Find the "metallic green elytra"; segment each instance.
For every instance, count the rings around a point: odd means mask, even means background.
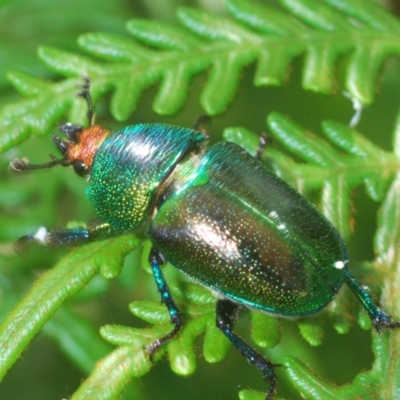
[[[149,238],[153,244],[149,260],[162,301],[168,309],[173,327],[172,331],[148,347],[149,357],[165,342],[178,333],[182,325],[181,317],[160,268],[166,260],[196,281],[213,291],[217,295],[216,326],[240,351],[249,362],[255,365],[271,384],[265,398],[271,400],[276,391],[276,377],[273,364],[260,355],[232,331],[237,307],[241,305],[282,317],[298,317],[313,314],[324,308],[336,296],[344,281],[360,301],[379,333],[381,327],[397,328],[400,324],[377,307],[364,287],[350,274],[348,256],[344,242],[332,224],[309,202],[279,177],[237,145],[225,142],[207,148],[207,135],[196,130],[162,124],[143,124],[131,126],[115,132],[93,124],[93,114],[87,79],[80,95],[88,101],[89,128],[67,122],[58,128],[66,137],[61,139],[55,134],[52,138],[64,157],[44,164],[32,165],[25,159],[12,161],[11,168],[20,171],[52,167],[56,165],[73,166],[76,172],[88,180],[86,193],[101,220],[84,228],[46,231],[45,227],[20,239],[19,245],[32,238],[49,245],[87,241],[129,231],[141,232]]]
[[[347,269],[347,255],[345,245],[332,225],[302,196],[237,145],[227,142],[222,142],[210,148],[205,152],[198,165],[186,176],[185,184],[166,198],[152,221],[147,233],[153,243],[173,265],[201,283],[233,301],[274,314],[291,317],[311,314],[321,309],[332,300],[344,281]]]

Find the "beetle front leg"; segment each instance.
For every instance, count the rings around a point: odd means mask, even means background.
[[[159,291],[161,295],[161,300],[166,306],[170,316],[171,322],[174,326],[173,330],[163,337],[157,340],[147,347],[147,350],[151,360],[154,353],[160,346],[178,333],[182,325],[181,315],[171,294],[160,267],[165,261],[163,255],[154,247],[152,247],[149,257],[149,261]]]
[[[268,361],[259,354],[238,336],[232,331],[235,313],[238,307],[238,305],[227,299],[221,299],[217,301],[216,310],[216,324],[218,328],[231,342],[235,346],[236,346],[241,353],[247,360],[250,364],[254,364],[260,371],[264,379],[269,381],[270,387],[266,396],[266,400],[271,400],[276,392],[276,375],[274,369],[274,364]]]
[[[53,229],[49,231],[44,227],[39,228],[36,233],[23,236],[19,238],[16,244],[16,249],[22,249],[28,241],[35,240],[45,245],[54,246],[78,243],[82,243],[109,235],[113,231],[108,223],[96,221],[89,224],[87,228],[81,227],[66,229]]]

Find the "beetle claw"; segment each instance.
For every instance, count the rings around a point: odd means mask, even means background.
[[[385,313],[381,310],[379,310],[379,312],[372,322],[375,328],[378,333],[381,333],[381,327],[386,327],[384,328],[392,329],[400,327],[400,321],[394,321],[392,320],[392,316]]]

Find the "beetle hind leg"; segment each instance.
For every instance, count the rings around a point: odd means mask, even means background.
[[[152,361],[153,355],[158,348],[177,334],[182,326],[182,322],[180,313],[173,298],[160,268],[165,261],[163,255],[156,249],[152,247],[149,257],[149,262],[159,291],[161,295],[161,300],[167,308],[170,315],[171,322],[174,326],[173,330],[163,337],[150,344],[146,349],[148,352],[150,358]]]
[[[218,328],[231,342],[237,348],[250,364],[254,364],[260,371],[264,379],[271,384],[266,396],[266,400],[271,400],[276,392],[276,375],[274,369],[275,365],[268,361],[259,354],[232,331],[235,315],[238,305],[226,299],[221,299],[217,301],[216,310],[216,324]]]
[[[346,283],[359,300],[365,310],[368,314],[374,326],[378,333],[380,333],[382,327],[391,329],[400,327],[400,321],[393,321],[393,317],[386,313],[376,306],[367,290],[347,271],[345,278]]]

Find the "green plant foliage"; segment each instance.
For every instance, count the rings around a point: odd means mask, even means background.
[[[145,348],[171,330],[170,316],[164,305],[158,302],[144,301],[135,301],[128,306],[133,315],[154,326],[147,328],[131,328],[123,326],[103,326],[100,333],[105,339],[119,348],[99,362],[90,376],[74,395],[73,399],[90,398],[90,394],[98,390],[100,384],[103,389],[101,399],[114,399],[125,388],[126,382],[135,377],[139,377],[149,372],[152,364],[147,355]],[[180,309],[184,311],[187,320],[178,337],[167,344],[156,354],[155,361],[159,361],[166,352],[172,370],[176,373],[184,376],[192,374],[196,370],[197,360],[195,348],[195,340],[204,333],[204,339],[202,353],[205,360],[210,363],[221,362],[227,355],[231,345],[227,338],[218,330],[215,324],[215,298],[205,289],[193,284],[186,284],[182,287],[174,286],[170,287]],[[253,340],[263,347],[274,347],[279,340],[279,333],[277,320],[259,313],[253,313],[252,324],[252,330]],[[114,370],[111,383],[103,377],[108,376],[106,371],[113,371],[115,366],[125,364],[118,372]]]
[[[124,255],[137,245],[137,241],[123,237],[112,241],[93,243],[71,253],[57,266],[45,274],[26,297],[9,315],[0,328],[0,343],[7,343],[7,347],[2,349],[0,363],[2,374],[13,364],[32,338],[65,300],[71,296],[99,271],[108,279],[119,274]],[[130,328],[122,326],[104,326],[100,333],[108,342],[120,347],[108,355],[98,364],[89,377],[72,398],[77,399],[90,398],[101,386],[102,399],[113,399],[119,396],[131,379],[145,374],[153,367],[143,348],[171,330],[170,319],[166,307],[158,302],[146,301],[135,301],[129,306],[133,315],[154,326],[147,328]],[[195,371],[197,359],[194,347],[196,339],[204,332],[203,357],[210,363],[220,362],[226,356],[231,345],[215,326],[215,299],[208,291],[193,284],[187,284],[182,287],[172,286],[172,293],[188,319],[178,338],[168,343],[155,357],[158,361],[166,351],[172,369],[176,374],[189,375]],[[340,158],[344,175],[354,168],[353,163],[360,170],[359,153],[368,152],[376,157],[364,157],[363,169],[371,173],[380,155],[381,167],[391,171],[396,163],[387,153],[377,148],[353,130],[332,122],[322,124],[334,140],[338,147],[351,155],[345,158],[321,139],[317,139],[279,114],[271,114],[267,121],[275,138],[304,160],[318,166],[329,162],[330,157]],[[332,398],[337,397],[350,399],[357,393],[363,393],[370,398],[382,386],[382,377],[392,376],[396,373],[387,369],[382,376],[382,358],[390,358],[389,345],[382,345],[389,334],[381,337],[374,334],[374,350],[378,360],[370,372],[362,373],[353,384],[340,388],[327,385],[321,379],[316,387],[317,378],[304,364],[292,357],[287,357],[285,363],[287,374],[299,391],[314,399]],[[318,176],[318,168],[313,171],[305,164],[294,162],[277,150],[268,147],[265,158],[282,176],[290,170],[295,183],[306,182],[303,189],[320,189],[327,177]],[[276,319],[254,312],[252,316],[252,338],[261,347],[274,347],[279,340],[279,328]],[[299,323],[299,331],[306,341],[315,346],[321,345],[323,331],[317,320],[301,319]],[[392,185],[392,194],[383,206],[380,225],[397,229],[397,217],[393,222],[392,211],[397,200],[397,180]],[[90,365],[104,346],[96,346],[95,354],[90,354],[90,349],[79,343],[79,334],[68,341],[69,352],[77,352],[77,359],[80,364],[87,358]],[[224,134],[229,140],[241,140],[253,153],[257,147],[257,136],[241,128],[228,128]],[[339,298],[338,304],[331,307],[334,325],[340,334],[349,330],[349,320],[343,317],[347,306]],[[390,239],[395,247],[396,240],[382,227],[377,233],[377,252],[382,255],[377,262],[384,265],[386,241]],[[263,398],[264,394],[245,391],[241,393],[241,399]],[[52,336],[57,336],[57,319],[46,329]],[[365,180],[364,172],[352,183],[358,185]],[[120,258],[104,258],[103,254],[119,254]],[[302,146],[298,148],[300,133],[304,138]],[[74,323],[67,314],[62,320],[68,317],[68,326]],[[315,182],[306,176],[312,171]],[[365,380],[376,383],[366,387]],[[314,157],[317,147],[320,157]],[[25,315],[31,315],[32,321],[27,320]],[[337,225],[344,225],[343,221],[337,220]],[[390,266],[397,260],[390,258]],[[391,273],[395,275],[395,269],[391,267]],[[125,367],[116,369],[117,365]]]
[[[329,142],[302,128],[284,116],[273,112],[267,119],[267,124],[273,138],[280,142],[289,151],[306,163],[298,163],[281,152],[270,149],[266,160],[285,180],[293,183],[301,192],[306,193],[315,190],[322,191],[321,208],[323,212],[334,224],[345,238],[350,238],[351,234],[350,216],[351,212],[351,191],[363,183],[369,196],[375,201],[381,201],[397,170],[399,162],[395,154],[381,150],[355,130],[334,121],[323,121],[322,126],[323,133],[329,138]],[[248,132],[244,129],[238,128],[229,128],[223,133],[226,139],[239,143],[254,154],[259,142],[259,135]],[[330,173],[334,167],[335,174]],[[246,135],[246,141],[241,140]]]
[[[134,249],[136,242],[129,238],[122,237],[107,243],[98,242],[72,252],[61,261],[59,265],[45,273],[31,291],[13,310],[2,323],[0,330],[1,359],[0,364],[0,377],[3,377],[10,367],[19,357],[21,353],[46,322],[68,298],[72,296],[82,289],[96,273],[106,271],[107,278],[111,269],[116,273],[122,266],[122,262],[125,255]],[[106,256],[110,254],[119,254],[120,258],[115,256],[111,260]],[[81,268],[83,263],[86,268]]]
[[[279,86],[284,83],[291,62],[300,55],[304,56],[302,86],[306,89],[328,94],[338,85],[348,91],[351,97],[365,104],[371,104],[378,73],[384,60],[393,54],[400,54],[399,36],[400,23],[372,2],[323,0],[280,0],[285,11],[273,9],[244,0],[227,0],[227,6],[232,18],[223,18],[197,9],[181,8],[177,15],[182,27],[144,20],[131,20],[126,27],[136,40],[130,40],[113,34],[93,33],[82,35],[78,42],[82,49],[103,62],[54,48],[42,47],[38,55],[50,70],[67,78],[64,82],[53,84],[37,80],[23,74],[14,72],[8,74],[8,79],[28,100],[6,107],[0,114],[0,153],[28,138],[32,134],[46,134],[56,120],[68,110],[72,120],[81,121],[83,116],[78,112],[80,101],[72,100],[79,77],[84,74],[92,78],[95,98],[112,90],[111,111],[116,120],[126,120],[135,109],[144,89],[159,82],[159,88],[153,107],[157,113],[171,115],[180,110],[185,102],[192,78],[199,73],[208,72],[207,82],[200,97],[201,104],[208,115],[220,114],[227,108],[237,90],[240,74],[246,66],[256,62],[255,86],[272,85]],[[334,77],[340,59],[344,83]]]
[[[352,129],[331,121],[322,123],[323,131],[336,146],[350,155],[346,158],[326,142],[310,134],[279,114],[272,114],[267,119],[267,123],[274,138],[278,140],[288,149],[307,163],[298,163],[276,151],[268,148],[268,160],[278,173],[291,178],[303,190],[320,188],[324,197],[324,184],[328,179],[326,175],[321,179],[317,169],[309,167],[308,163],[323,167],[320,172],[330,166],[332,159],[340,160],[335,168],[335,177],[340,181],[330,193],[342,193],[338,196],[325,196],[323,203],[327,210],[338,208],[337,201],[342,202],[342,195],[348,200],[350,192],[344,193],[336,189],[341,186],[366,184],[369,195],[375,200],[380,200],[390,183],[389,193],[381,208],[379,226],[375,237],[377,258],[375,267],[388,281],[383,297],[395,316],[400,312],[400,308],[396,299],[396,289],[400,283],[398,245],[400,239],[398,235],[400,189],[398,177],[393,181],[399,162],[397,157],[400,131],[400,112],[394,135],[394,154],[383,152]],[[395,398],[398,387],[398,378],[400,370],[396,349],[399,344],[399,334],[395,332],[387,332],[381,336],[373,332],[373,348],[376,359],[371,370],[359,374],[352,384],[341,387],[327,384],[296,358],[288,356],[285,361],[286,372],[293,383],[306,398],[312,399]],[[241,128],[228,128],[224,134],[226,139],[240,142],[246,146],[249,151],[254,153],[257,148],[259,139],[253,134]],[[321,345],[321,328],[309,319],[304,319],[298,323],[301,334],[312,345]],[[334,326],[339,333],[345,333],[348,329],[348,323],[339,316],[346,314],[342,304],[333,306],[330,311],[334,314]],[[349,209],[331,214],[325,211],[338,227],[347,225],[349,218]],[[264,394],[246,391],[242,393],[241,400],[262,399]],[[371,324],[361,317],[359,321],[362,327],[369,329]],[[387,183],[383,182],[383,178],[388,178]],[[364,170],[369,172],[363,176]],[[360,170],[361,174],[353,173]]]
[[[382,335],[373,332],[373,349],[375,357],[374,363],[370,371],[360,373],[355,379],[353,383],[340,388],[326,383],[316,376],[301,362],[291,357],[287,357],[285,365],[291,380],[307,398],[318,399],[351,399],[355,398],[370,399],[376,398],[389,399],[396,398],[399,385],[398,379],[400,370],[398,351],[400,340],[398,332],[388,332]],[[400,184],[399,177],[396,177],[391,186],[386,200],[382,204],[378,229],[376,235],[376,250],[377,256],[376,267],[380,274],[384,274],[386,283],[384,287],[383,298],[385,302],[395,314],[400,312],[400,308],[396,293],[400,283],[400,261],[398,244],[400,239],[398,232],[398,227],[400,222],[398,211],[400,204]]]
[[[196,8],[182,7],[177,12],[178,24],[136,18],[127,23],[128,38],[104,31],[79,35],[78,44],[86,55],[47,46],[39,48],[38,57],[51,72],[64,78],[52,82],[18,71],[9,72],[6,77],[23,98],[0,109],[0,154],[7,154],[0,163],[0,215],[0,315],[4,318],[0,326],[0,378],[4,376],[39,332],[54,340],[69,359],[88,377],[76,390],[71,399],[145,399],[136,386],[127,384],[138,377],[145,378],[153,367],[144,348],[171,330],[169,314],[157,297],[151,298],[155,284],[139,277],[139,264],[147,273],[149,243],[130,235],[94,243],[72,250],[57,263],[54,255],[30,249],[27,260],[13,254],[13,243],[16,237],[34,231],[38,225],[55,226],[74,218],[87,220],[91,210],[83,199],[84,184],[58,170],[45,173],[45,185],[33,175],[18,176],[5,173],[8,161],[21,145],[32,144],[34,157],[46,159],[48,151],[35,141],[48,135],[61,119],[85,123],[86,111],[83,100],[75,96],[82,75],[91,76],[94,103],[109,95],[111,116],[118,121],[126,121],[137,108],[146,89],[156,85],[153,109],[157,114],[172,115],[181,110],[191,97],[197,97],[206,114],[217,115],[230,108],[249,65],[254,87],[282,86],[287,82],[291,65],[302,69],[301,88],[324,95],[346,90],[351,98],[365,105],[373,103],[378,74],[387,58],[400,53],[400,22],[371,0],[280,0],[273,6],[249,0],[226,0],[227,16]],[[389,151],[341,122],[326,120],[321,123],[324,138],[302,127],[302,122],[273,111],[267,115],[266,124],[273,143],[263,151],[262,161],[315,202],[349,242],[353,239],[354,220],[373,218],[362,214],[355,216],[353,198],[355,191],[363,188],[370,200],[379,204],[378,225],[375,235],[375,260],[364,262],[356,271],[377,295],[381,292],[382,306],[395,316],[400,317],[400,304],[397,293],[400,286],[399,242],[400,210],[400,182],[398,174],[400,151],[400,112],[393,132],[393,150]],[[279,395],[286,379],[295,390],[286,397],[295,399],[298,392],[307,399],[395,399],[400,387],[400,332],[372,333],[373,363],[346,383],[329,383],[314,366],[311,346],[323,347],[331,324],[339,334],[351,333],[357,323],[364,330],[371,329],[371,322],[345,288],[321,317],[300,319],[294,324],[297,352],[282,355],[277,344],[286,336],[278,320],[257,312],[251,312],[237,328],[241,335],[247,335],[275,363],[284,363],[277,371]],[[175,278],[173,269],[167,267],[168,281],[185,322],[180,335],[161,348],[155,355],[155,363],[166,359],[171,370],[179,375],[188,376],[200,368],[199,353],[206,362],[215,364],[227,358],[231,345],[215,326],[215,298],[204,288]],[[130,314],[138,321],[115,324],[113,317],[105,321],[88,321],[79,314],[91,300],[109,296],[111,278],[119,288],[112,293],[122,296],[117,308],[127,308],[123,290],[134,287],[139,297],[129,305]],[[234,121],[224,132],[225,139],[236,142],[254,154],[259,145],[259,132],[236,127]],[[241,390],[238,397],[243,400],[265,399],[265,392]],[[201,75],[201,89],[191,94],[194,78]],[[237,393],[237,382],[230,377],[226,384]],[[254,93],[245,111],[251,115],[254,107]],[[36,280],[38,264],[45,272]],[[65,216],[58,218],[60,208],[66,209]],[[320,120],[317,109],[313,119]]]

